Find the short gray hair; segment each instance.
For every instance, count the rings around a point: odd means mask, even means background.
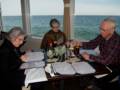
[[[14,27],[11,29],[10,30],[8,33],[8,39],[11,40],[19,36],[24,36],[25,38],[26,35],[24,31],[23,31],[21,27]]]
[[[107,22],[111,24],[110,25],[114,28],[116,28],[117,24],[116,26],[116,22],[114,18],[112,17],[108,17],[104,19],[103,22]]]

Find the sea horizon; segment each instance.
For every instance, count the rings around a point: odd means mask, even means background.
[[[75,15],[73,21],[73,34],[75,35],[73,35],[75,39],[82,39],[89,40],[95,38],[99,33],[99,28],[100,22],[104,19],[108,17],[111,17],[115,19],[117,23],[117,30],[116,30],[120,35],[120,16],[114,15],[115,16],[109,15]],[[43,37],[45,33],[49,31],[50,29],[49,23],[52,18],[55,18],[59,20],[61,25],[60,29],[63,31],[63,15],[32,15],[31,18],[31,35],[39,37]],[[20,16],[4,16],[2,17],[3,23],[3,27],[4,31],[9,31],[12,27],[17,26],[18,26],[22,27],[22,17]]]

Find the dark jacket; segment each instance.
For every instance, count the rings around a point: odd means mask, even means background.
[[[22,60],[21,62],[20,57],[22,54],[19,49],[20,48],[15,48],[10,41],[6,40],[4,42],[0,47],[0,69],[1,75],[0,80],[2,81],[2,85],[4,85],[9,87],[9,89],[13,89],[14,86],[14,88],[17,87],[17,88],[22,86],[23,85],[25,76],[24,75],[24,70],[20,70],[19,68],[22,63]],[[8,87],[3,87],[6,88]],[[17,90],[19,90],[18,88]]]
[[[54,41],[57,41],[61,46],[61,44],[65,44],[66,40],[66,38],[65,34],[61,31],[60,30],[57,32],[53,32],[55,31],[51,30],[49,31],[44,35],[41,45],[41,49],[43,49],[47,50],[48,46],[49,48],[49,43],[52,43],[54,47]]]

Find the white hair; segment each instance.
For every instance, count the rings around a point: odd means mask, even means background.
[[[19,36],[24,36],[25,38],[26,35],[24,31],[23,32],[22,28],[18,27],[13,27],[8,33],[8,39],[10,40],[14,39]]]
[[[110,17],[106,18],[102,21],[104,22],[108,22],[113,28],[116,28],[117,24],[116,26],[116,22],[114,18]]]

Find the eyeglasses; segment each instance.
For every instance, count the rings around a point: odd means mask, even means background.
[[[100,27],[100,31],[108,32],[110,30],[108,29],[104,29]]]
[[[54,27],[51,28],[57,29],[60,27],[58,26]]]

